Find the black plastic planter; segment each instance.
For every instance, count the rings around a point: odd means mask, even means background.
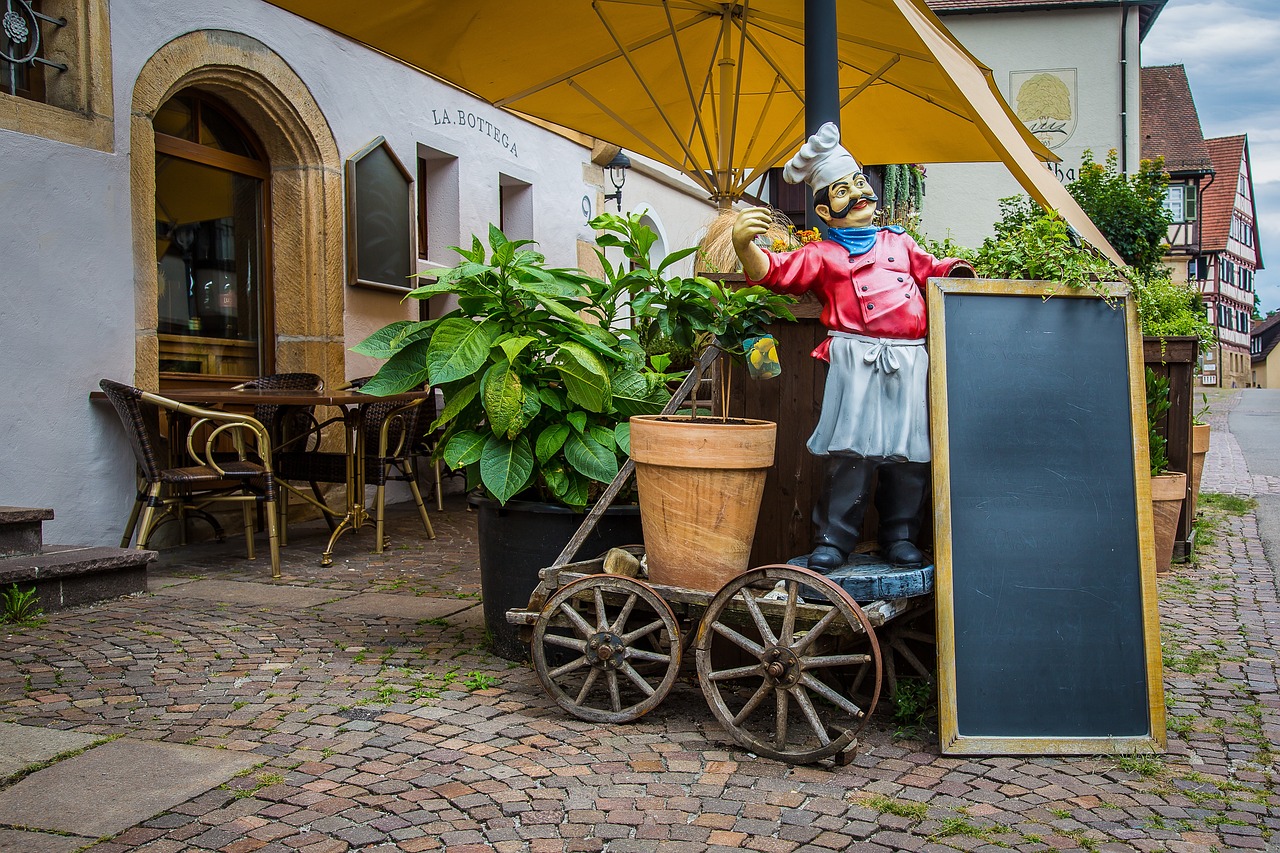
[[[504,506],[490,499],[471,495],[469,502],[477,511],[481,583],[485,623],[495,653],[508,660],[528,660],[529,648],[519,637],[519,629],[505,621],[506,610],[526,607],[539,581],[538,571],[551,565],[581,525],[586,515],[560,506],[533,502],[510,501]],[[639,507],[623,505],[609,508],[574,557],[580,560],[598,557],[612,547],[642,543],[642,530]]]

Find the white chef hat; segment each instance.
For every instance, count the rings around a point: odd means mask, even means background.
[[[827,121],[802,146],[799,151],[784,167],[783,178],[789,183],[806,183],[815,191],[825,188],[838,179],[862,170],[852,155],[840,145],[840,133],[836,124]]]

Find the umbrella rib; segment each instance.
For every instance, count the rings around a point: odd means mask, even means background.
[[[592,95],[574,80],[568,80],[568,85],[616,122],[624,129],[649,146],[662,157],[667,164],[674,164],[678,162],[664,149],[655,143],[635,127]],[[705,175],[695,170],[679,167],[679,171],[691,179],[709,193],[714,193],[714,187],[709,185]]]
[[[837,30],[836,36],[838,41],[884,51],[931,63],[934,61],[932,55],[924,51],[914,50],[898,45],[894,45],[850,33],[845,31]],[[792,33],[799,28],[795,21],[775,14],[756,12],[753,17],[763,22],[779,25],[779,29],[762,26],[760,28],[799,45],[803,45],[803,39]],[[785,28],[788,32],[780,28]]]
[[[683,51],[682,51],[675,23],[671,13],[670,3],[663,0],[662,5],[667,20],[671,38],[689,99],[693,114],[694,128],[701,138],[709,162],[713,162],[711,146],[701,114],[698,103],[698,99],[694,93]],[[696,162],[690,156],[690,165]]]
[[[759,113],[756,125],[749,140],[743,156],[744,162],[750,162],[757,141],[760,137],[764,121],[770,109],[778,90],[778,85],[781,80],[776,74],[764,105]],[[770,167],[757,167],[751,173],[751,178],[734,186],[731,191],[739,195],[754,181],[754,177]],[[741,169],[738,174],[744,174],[747,170]]]
[[[671,135],[682,148],[689,162],[696,162],[696,158],[672,123],[670,118],[662,108],[648,83],[640,72],[632,58],[630,50],[622,44],[615,30],[596,3],[593,8],[598,17],[621,52],[622,57],[630,68],[635,78],[666,125]],[[646,140],[648,144],[658,150],[658,145]],[[614,120],[621,121],[620,116]],[[572,86],[574,81],[569,81]],[[582,91],[581,87],[575,87]]]
[[[793,128],[797,127],[803,112],[803,108],[778,137],[779,143],[770,151],[770,155],[764,162],[773,162],[777,157],[781,157],[783,153],[796,147],[803,142],[803,137],[788,137]],[[839,109],[843,109],[850,101],[871,85],[898,62],[899,58],[895,56],[891,58],[873,74],[860,83],[854,91],[840,101]],[[752,174],[751,179],[762,170],[757,168]],[[750,179],[745,185],[750,185]]]
[[[664,29],[643,37],[620,49],[598,57],[584,64],[529,87],[516,93],[493,101],[494,106],[505,107],[560,83],[570,81],[575,77],[621,57],[627,49],[633,51],[665,39],[670,33]],[[702,13],[677,26],[681,31],[712,17],[711,13]]]
[[[747,42],[747,19],[751,12],[749,0],[743,3],[739,26],[740,32],[736,88],[738,95],[733,101],[732,119],[730,125],[729,132],[728,160],[724,165],[726,173],[726,192],[731,184],[731,178],[733,171],[732,165],[736,146],[736,133],[738,124],[743,78],[745,70],[745,50]]]

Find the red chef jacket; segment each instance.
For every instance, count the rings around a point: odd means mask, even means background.
[[[774,291],[798,295],[812,291],[823,304],[821,320],[828,329],[880,338],[909,339],[924,338],[927,332],[927,317],[923,286],[929,277],[946,277],[958,268],[973,271],[966,261],[954,258],[938,259],[921,249],[910,236],[885,227],[878,232],[874,246],[863,254],[854,256],[834,240],[823,240],[807,244],[792,252],[784,253],[765,252],[770,264],[769,272],[758,283]],[[828,361],[829,337],[812,352],[813,356]]]

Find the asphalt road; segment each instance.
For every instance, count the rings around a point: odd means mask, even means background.
[[[1240,447],[1251,475],[1258,476],[1280,476],[1280,389],[1245,389],[1239,402],[1229,414],[1229,426]],[[1280,494],[1259,493],[1257,497],[1258,504],[1257,515],[1260,535],[1269,561],[1273,567],[1280,568]]]

